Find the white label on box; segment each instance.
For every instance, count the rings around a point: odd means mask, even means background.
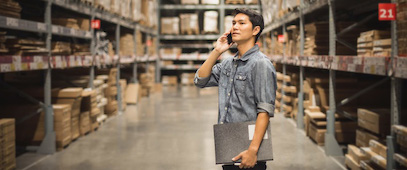
[[[2,72],[6,72],[11,71],[11,64],[0,64],[0,71]]]
[[[255,125],[248,125],[249,140],[252,140],[254,135],[255,129]],[[264,135],[263,139],[268,139],[268,134],[267,129]]]
[[[42,23],[37,23],[37,29],[41,31],[46,31],[46,25]]]

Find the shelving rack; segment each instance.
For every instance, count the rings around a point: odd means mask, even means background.
[[[218,26],[219,34],[210,34],[188,35],[162,35],[159,31],[159,48],[178,47],[183,49],[194,50],[192,49],[201,50],[207,50],[209,51],[213,49],[213,45],[208,41],[215,42],[225,31],[224,24],[224,19],[226,15],[226,10],[233,10],[237,8],[247,8],[251,9],[260,10],[260,4],[247,4],[243,5],[235,4],[225,4],[225,0],[219,0],[219,4],[215,5],[211,4],[198,4],[194,5],[190,4],[163,4],[161,0],[160,5],[160,10],[179,12],[190,12],[194,10],[202,10],[200,11],[213,10],[218,11],[219,15],[218,22]],[[187,72],[196,71],[199,67],[196,62],[196,65],[176,65],[162,66],[161,69],[163,71],[172,71]],[[185,57],[181,56],[168,58],[169,57],[161,56],[161,60],[178,61],[193,61],[202,63],[207,59],[198,55],[195,57]],[[188,44],[183,43],[181,44],[177,44],[166,42],[162,43],[162,41],[167,41],[170,40],[175,40],[173,41],[186,40],[192,42]],[[194,43],[197,41],[207,41],[206,43]],[[159,30],[161,30],[161,23],[159,23]],[[159,15],[159,22],[161,19],[162,15]]]
[[[91,20],[96,18],[108,23],[115,24],[116,42],[120,42],[120,30],[123,28],[134,30],[134,38],[136,35],[136,31],[139,30],[147,36],[158,36],[157,31],[153,28],[146,27],[132,20],[121,17],[102,10],[81,1],[67,0],[37,0],[37,2],[43,2],[46,4],[44,22],[38,22],[2,16],[0,16],[0,28],[10,30],[39,33],[44,33],[46,36],[46,46],[49,54],[45,56],[0,56],[0,73],[40,70],[44,70],[45,74],[44,97],[44,103],[40,101],[34,101],[41,104],[45,112],[45,128],[46,134],[44,139],[39,147],[30,147],[26,149],[35,150],[39,153],[52,154],[56,152],[55,143],[55,133],[53,127],[53,112],[51,102],[51,70],[56,69],[85,68],[89,68],[90,81],[89,82],[89,87],[93,88],[93,82],[95,75],[95,67],[104,67],[109,66],[118,68],[117,79],[120,79],[120,69],[126,64],[130,64],[133,68],[133,76],[132,81],[137,83],[137,64],[144,63],[157,62],[158,56],[150,56],[146,55],[142,56],[119,56],[120,43],[116,43],[116,52],[115,56],[100,56],[96,55],[94,47],[95,43],[95,30],[91,28],[87,31],[79,30],[51,24],[51,11],[55,6],[63,8],[73,12],[88,16]],[[59,36],[89,40],[91,44],[90,49],[92,55],[88,56],[55,56],[51,55],[51,42],[52,36]],[[117,80],[118,94],[118,101],[119,113],[121,113],[121,90],[119,82]],[[17,92],[26,98],[36,100],[21,92]],[[1,84],[8,86],[8,85],[0,81]]]
[[[272,61],[283,65],[283,69],[287,65],[299,67],[300,75],[299,105],[297,123],[297,128],[302,130],[304,125],[302,117],[303,113],[303,93],[304,67],[319,69],[324,70],[329,70],[329,110],[327,114],[327,131],[325,135],[325,153],[330,156],[344,156],[334,136],[335,129],[334,125],[335,119],[334,115],[336,104],[334,100],[335,92],[334,93],[335,72],[338,71],[365,74],[372,75],[385,76],[384,81],[391,78],[391,125],[396,125],[400,123],[401,105],[401,87],[400,83],[402,79],[407,79],[407,57],[397,57],[397,45],[396,24],[393,20],[391,24],[392,52],[391,57],[369,57],[347,56],[337,56],[335,52],[335,43],[337,40],[335,30],[335,17],[336,13],[335,6],[335,2],[340,3],[344,1],[338,0],[323,0],[315,1],[311,4],[306,4],[301,0],[301,4],[298,11],[288,13],[281,18],[274,21],[264,29],[263,34],[279,29],[284,28],[286,24],[298,24],[300,31],[300,56],[287,56],[275,55],[269,56]],[[329,14],[330,34],[329,38],[330,50],[329,55],[317,56],[304,56],[304,30],[305,16],[321,9],[326,10]],[[387,169],[393,169],[395,165],[393,157],[395,150],[395,135],[392,131],[391,136],[387,136],[388,151],[387,152]],[[369,4],[383,2],[391,3],[388,1],[375,1]],[[351,99],[359,96],[362,92],[348,98]],[[375,85],[373,85],[362,91],[365,91]],[[396,1],[392,0],[391,2],[396,3]],[[342,103],[347,99],[340,102]]]

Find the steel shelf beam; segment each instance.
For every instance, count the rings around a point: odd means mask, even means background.
[[[218,39],[220,35],[161,35],[160,38],[162,40],[217,40],[217,37]]]
[[[293,13],[289,13],[281,18],[276,20],[272,22],[272,24],[266,26],[264,30],[263,29],[263,34],[276,29],[284,24],[291,22],[297,19],[299,19],[300,15],[299,13],[295,13],[291,12]],[[305,4],[305,5],[302,10],[304,15],[314,12],[316,10],[328,5],[328,0],[320,0],[318,1],[317,1],[312,4]]]
[[[210,49],[214,48],[212,44],[163,44],[159,46],[162,48],[172,48],[176,47],[183,48],[197,48],[206,49]]]
[[[220,5],[207,5],[203,4],[191,5],[180,4],[178,5],[161,5],[160,9],[165,10],[202,10],[221,9],[228,9],[232,10],[236,8],[246,8],[255,9],[259,9],[259,5],[232,5],[224,4],[224,6]]]

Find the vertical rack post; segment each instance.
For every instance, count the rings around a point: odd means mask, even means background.
[[[90,89],[94,89],[93,79],[94,80],[95,78],[95,65],[96,59],[95,40],[95,31],[93,27],[90,27],[90,31],[92,36],[90,48],[91,53],[92,57],[92,62],[90,68],[90,77],[88,87],[92,88]],[[94,20],[95,18],[95,8],[91,8],[91,14],[90,21]],[[93,4],[94,2],[96,0],[93,0]]]
[[[222,35],[223,35],[224,31],[225,33],[226,31],[224,27],[225,10],[225,2],[222,0],[220,0],[220,7],[222,7],[218,10],[220,10],[219,13],[219,34]]]
[[[132,72],[132,83],[136,83],[138,82],[137,77],[137,57],[138,59],[137,52],[137,36],[138,24],[136,24],[134,30],[133,34],[134,42],[134,56],[137,56],[134,59],[132,67],[133,71]]]
[[[117,70],[116,84],[117,88],[117,93],[118,107],[118,111],[119,115],[122,114],[122,99],[121,92],[120,77],[120,42],[120,24],[119,22],[116,26],[116,32],[115,30],[116,36],[115,34],[116,42],[116,52],[117,60],[116,64]]]
[[[285,77],[286,75],[286,66],[285,62],[286,54],[286,43],[284,43],[283,46],[283,84],[281,89],[282,95],[280,109],[280,111],[283,115],[284,113],[284,107],[283,107],[285,103],[284,104],[284,99],[285,93],[284,88],[286,85]],[[282,30],[284,37],[286,34],[286,23],[284,23],[282,29],[284,30]],[[285,37],[284,38],[285,40]]]
[[[343,153],[335,137],[335,114],[336,110],[335,93],[335,87],[336,75],[334,70],[330,69],[329,72],[329,111],[327,111],[327,131],[325,135],[325,151],[326,155],[333,156],[343,156]],[[335,5],[334,7],[335,0],[328,0],[329,12],[329,56],[332,57],[336,55],[336,42],[335,21]]]
[[[160,60],[161,58],[159,50],[160,50],[160,46],[159,31],[161,27],[161,23],[159,20],[158,23],[156,23],[158,26],[157,33],[156,31],[155,44],[156,46],[154,47],[152,47],[156,49],[156,57],[157,55],[156,62],[156,74],[155,81],[156,83],[160,83],[161,81],[161,64]],[[160,3],[158,3],[157,8],[157,16],[160,18],[161,13],[160,8]]]
[[[51,10],[53,1],[51,0],[47,0],[46,3],[45,18],[45,22],[47,26],[46,45],[46,47],[48,51],[48,68],[45,72],[44,96],[45,118],[45,136],[40,146],[37,151],[38,153],[45,154],[52,154],[56,152],[56,142],[55,144],[56,138],[54,128],[53,107],[52,109],[51,98],[51,45],[52,33],[51,14]]]
[[[400,79],[394,77],[394,73],[391,78],[391,112],[391,126],[400,124],[399,123],[399,117],[401,110],[401,104],[400,100],[401,96]],[[387,153],[387,165],[386,169],[391,170],[397,168],[393,156],[395,152],[396,154],[397,148],[397,146],[395,142],[396,136],[396,135],[392,129],[391,131],[391,135],[387,137],[387,141],[386,141],[388,146]],[[393,68],[395,60],[395,57],[398,56],[397,31],[397,24],[395,20],[391,21],[391,37],[392,41],[391,46],[392,50],[391,51],[391,68]],[[393,3],[397,3],[397,1],[395,0],[390,1]]]
[[[304,38],[305,40],[304,33],[304,13],[303,15],[304,0],[301,0],[300,6],[299,10],[300,8],[300,72],[299,79],[300,84],[298,96],[298,103],[297,122],[297,128],[300,129],[304,129],[304,125],[303,121],[304,113],[303,103],[304,99],[303,85],[304,75],[304,69],[301,63],[301,59],[304,55]]]

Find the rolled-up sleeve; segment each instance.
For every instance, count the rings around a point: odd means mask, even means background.
[[[276,73],[275,69],[270,60],[269,60],[265,58],[258,61],[257,60],[256,66],[254,69],[254,79],[255,101],[257,105],[257,113],[266,112],[267,112],[270,117],[274,116],[275,103],[276,93]]]
[[[198,74],[199,70],[198,69],[195,75],[194,82],[194,83],[196,86],[201,88],[214,86],[218,86],[220,75],[221,71],[222,63],[217,63],[219,64],[215,64],[212,69],[211,74],[209,77],[199,77]]]

